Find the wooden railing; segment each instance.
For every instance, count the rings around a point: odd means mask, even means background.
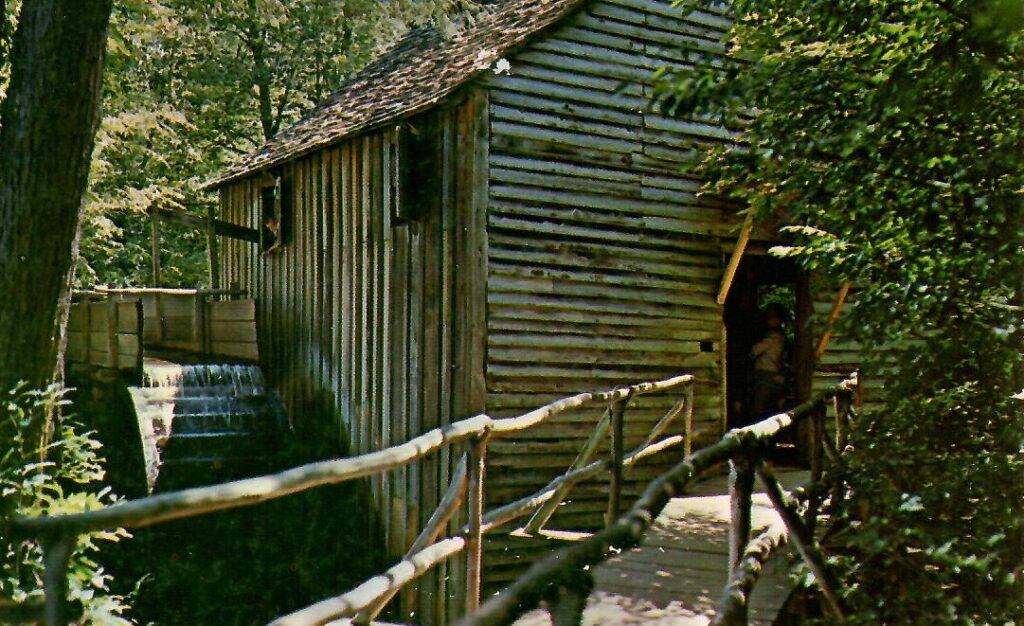
[[[730,466],[731,517],[729,539],[729,577],[712,624],[719,626],[746,625],[749,597],[767,558],[788,541],[792,543],[814,576],[831,623],[844,623],[844,614],[834,578],[826,567],[814,537],[814,527],[823,498],[830,488],[823,485],[825,459],[840,465],[848,431],[860,402],[858,378],[856,374],[838,386],[793,409],[746,427],[730,431],[717,443],[688,456],[675,467],[651,482],[630,510],[603,531],[559,551],[538,562],[502,592],[488,600],[476,613],[466,615],[459,626],[505,625],[513,623],[521,615],[545,603],[555,626],[580,623],[592,584],[589,569],[622,550],[637,546],[671,497],[682,494],[689,483],[711,466],[728,461]],[[806,513],[801,517],[791,496],[786,493],[763,460],[763,452],[783,429],[805,419],[812,421],[816,454],[812,454],[811,481],[803,490],[807,501]],[[751,501],[755,474],[760,479],[784,526],[773,526],[751,541]],[[827,403],[835,403],[835,444],[826,436],[825,419]],[[844,492],[838,485],[831,485],[831,498],[841,498]]]
[[[70,618],[70,605],[66,602],[68,585],[66,567],[71,548],[81,533],[118,528],[136,528],[253,504],[326,485],[372,476],[404,466],[463,441],[467,448],[437,509],[399,563],[343,595],[325,600],[274,621],[275,626],[321,624],[341,618],[355,624],[370,623],[404,586],[431,568],[460,553],[466,552],[466,614],[473,614],[480,606],[482,539],[487,532],[536,511],[526,530],[538,531],[575,484],[611,471],[607,519],[618,519],[623,474],[642,459],[683,443],[688,457],[693,433],[693,376],[683,375],[659,381],[642,383],[601,392],[583,393],[562,399],[515,417],[496,419],[483,414],[432,430],[397,446],[355,457],[311,463],[275,474],[204,487],[193,488],[125,502],[107,508],[73,515],[13,519],[7,524],[13,536],[40,541],[44,554],[45,623],[49,626],[66,625]],[[538,426],[556,415],[588,405],[603,403],[609,407],[573,465],[540,491],[490,511],[484,512],[484,484],[488,442]],[[623,423],[626,404],[633,396],[668,391],[682,391],[680,397],[639,446],[626,454],[623,449]],[[438,537],[465,501],[467,522],[458,532],[438,541]],[[611,458],[594,459],[609,430],[612,435]],[[681,415],[684,422],[684,434],[661,437]],[[28,606],[12,609],[26,612]]]

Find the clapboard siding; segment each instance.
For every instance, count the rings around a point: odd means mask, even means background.
[[[486,187],[486,95],[476,91],[460,103],[422,115],[413,123],[436,128],[439,171],[417,174],[439,176],[439,197],[427,199],[428,209],[421,218],[403,224],[392,222],[394,203],[400,202],[400,130],[391,129],[356,137],[284,166],[283,175],[292,179],[292,227],[283,246],[267,255],[250,243],[224,238],[224,284],[236,284],[255,295],[261,319],[260,342],[268,377],[281,394],[295,429],[308,441],[334,437],[352,454],[381,449],[483,409],[483,206]],[[437,504],[458,455],[445,453],[371,481],[380,532],[392,557],[403,554]],[[404,598],[405,610],[429,621],[441,621],[448,574],[458,574],[442,568],[424,578],[417,591]],[[223,219],[258,228],[259,182],[251,178],[221,190]]]
[[[702,182],[679,167],[685,155],[714,143],[732,141],[731,131],[700,120],[667,120],[649,111],[653,71],[667,63],[687,60],[675,48],[683,38],[709,52],[721,52],[722,20],[704,14],[704,24],[681,21],[669,2],[592,2],[553,30],[510,57],[510,73],[484,79],[490,93],[490,200],[487,213],[488,258],[487,409],[493,415],[509,415],[569,393],[689,372],[697,376],[696,426],[706,442],[722,434],[721,365],[722,311],[715,299],[722,275],[722,243],[734,236],[735,216],[720,203],[698,195]],[[488,497],[495,504],[539,488],[570,465],[602,412],[600,407],[559,417],[510,441],[495,442],[491,452],[493,467],[509,468],[489,475]],[[606,505],[605,481],[579,487],[551,524],[556,527],[595,527]],[[631,401],[626,411],[625,446],[636,446],[676,398],[667,395]],[[529,558],[505,558],[503,540],[496,537],[486,558],[488,579],[495,584],[516,573]],[[631,473],[626,493],[635,495],[640,485],[679,458],[671,452]]]

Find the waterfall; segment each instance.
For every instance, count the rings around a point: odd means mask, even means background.
[[[260,366],[248,364],[184,364],[148,359],[143,368],[142,386],[129,388],[135,406],[145,461],[148,485],[151,490],[191,486],[258,472],[268,464],[275,434],[281,430],[284,420],[281,404],[267,388]]]

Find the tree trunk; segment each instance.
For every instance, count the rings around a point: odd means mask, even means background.
[[[103,59],[112,0],[35,0],[24,2],[11,52],[11,81],[0,114],[0,299],[0,393],[22,379],[39,388],[52,380],[57,363],[62,326],[58,310],[66,294],[99,113]]]

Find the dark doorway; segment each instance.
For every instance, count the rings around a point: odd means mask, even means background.
[[[802,272],[792,260],[748,252],[741,261],[724,307],[727,352],[726,356],[727,422],[729,428],[747,425],[767,416],[792,407],[804,399],[809,389],[810,374],[800,356],[809,344],[808,330],[809,302],[807,283]],[[782,448],[796,449],[797,436],[787,432],[781,440]]]

